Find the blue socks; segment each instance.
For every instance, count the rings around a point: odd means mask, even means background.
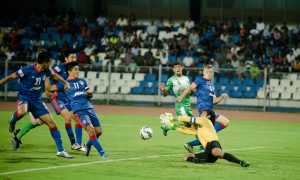
[[[82,128],[80,124],[75,124],[75,131],[76,137],[76,141],[80,146],[82,143]]]
[[[69,139],[72,145],[73,144],[75,143],[75,139],[74,134],[72,130],[72,126],[71,123],[65,123],[65,128],[68,135]]]
[[[87,142],[87,146],[93,145],[97,150],[101,157],[102,156],[105,154],[105,153],[100,143],[95,136],[90,136],[90,139],[88,143]]]
[[[57,148],[58,151],[60,152],[64,150],[62,143],[62,140],[61,135],[56,126],[54,128],[50,128],[50,131],[53,138],[56,144]]]
[[[16,124],[17,121],[22,118],[25,114],[21,116],[18,115],[18,111],[16,111],[13,115],[11,120],[10,123],[15,124]]]
[[[201,144],[199,140],[197,139],[192,141],[191,141],[187,143],[188,145],[193,146],[197,146]]]

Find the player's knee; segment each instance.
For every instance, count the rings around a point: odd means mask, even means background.
[[[219,122],[223,127],[224,128],[228,126],[229,124],[229,120],[225,117],[221,115],[217,120],[217,122]]]
[[[223,153],[221,149],[219,148],[214,148],[212,151],[213,156],[218,157],[223,157]]]

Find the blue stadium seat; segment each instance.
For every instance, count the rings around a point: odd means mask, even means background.
[[[167,83],[168,78],[169,78],[167,74],[162,74],[161,81],[163,83]]]
[[[234,91],[231,93],[231,97],[236,98],[241,98],[242,96],[242,91]]]
[[[252,91],[248,91],[244,93],[244,98],[255,98],[256,94],[256,92]]]
[[[152,82],[156,80],[156,75],[154,74],[147,74],[145,78],[145,80],[150,81],[148,82]]]
[[[144,88],[148,87],[148,81],[146,80],[142,81],[140,81],[140,85],[139,86],[140,88]]]
[[[243,84],[247,86],[252,86],[253,84],[254,83],[252,78],[246,78],[245,77],[244,82]]]
[[[47,40],[49,35],[47,34],[49,33],[40,33],[40,39],[43,40]]]
[[[232,82],[233,85],[238,86],[242,84],[242,81],[238,78],[234,78]]]
[[[229,84],[229,79],[227,77],[223,76],[221,78],[220,76],[219,83],[221,85],[225,85]]]
[[[65,33],[63,35],[64,42],[65,40],[68,44],[69,43],[71,42],[71,38],[72,38],[71,34]]]
[[[256,78],[255,81],[256,82],[255,85],[256,83],[259,87],[263,87],[264,83],[264,80],[261,78]]]
[[[147,95],[153,95],[155,92],[155,90],[158,90],[153,87],[146,87],[148,88],[144,88],[144,94]]]
[[[142,94],[143,92],[143,88],[139,87],[134,87],[132,88],[131,89],[131,94]]]

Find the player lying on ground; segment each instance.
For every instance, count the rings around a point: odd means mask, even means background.
[[[70,102],[72,111],[73,111],[77,120],[81,125],[87,132],[89,136],[89,140],[86,146],[86,156],[88,156],[92,145],[95,147],[102,158],[107,158],[107,154],[104,151],[100,143],[97,139],[102,134],[102,130],[100,122],[89,99],[93,97],[92,92],[88,86],[85,80],[79,77],[79,68],[77,62],[70,62],[67,66],[68,73],[69,75],[67,81],[70,85],[70,90],[65,91],[66,95]],[[50,91],[56,91],[63,90],[63,86],[60,82],[55,85],[51,85]]]
[[[222,158],[228,161],[239,164],[243,167],[247,167],[251,165],[245,161],[239,159],[229,153],[223,152],[220,144],[218,138],[216,131],[213,125],[215,122],[215,113],[211,110],[203,110],[201,117],[197,117],[179,116],[177,118],[173,117],[171,113],[160,114],[161,123],[165,125],[170,127],[170,129],[175,129],[174,126],[179,122],[186,122],[195,123],[199,126],[196,132],[196,134],[201,142],[205,149],[205,152],[201,152],[196,154],[189,154],[184,156],[184,160],[186,161],[198,163],[206,163],[204,162],[212,163],[216,162],[218,158]]]

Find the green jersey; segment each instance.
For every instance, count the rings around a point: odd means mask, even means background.
[[[184,90],[190,86],[190,84],[189,80],[187,76],[183,76],[179,77],[175,74],[173,76],[169,78],[165,87],[168,91],[172,89],[174,93],[176,98],[182,94]],[[190,94],[187,94],[182,100],[180,103],[176,101],[175,104],[176,111],[177,115],[183,115],[192,116],[192,113],[190,101],[189,96],[190,98]]]

